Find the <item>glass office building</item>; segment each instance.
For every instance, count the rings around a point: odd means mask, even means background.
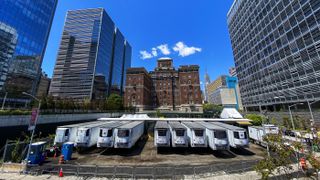
[[[122,94],[124,93],[126,81],[126,75],[127,69],[131,67],[131,62],[132,52],[132,48],[128,41],[126,41],[125,44],[125,52],[123,68],[122,75],[121,86]]]
[[[5,24],[0,22],[0,91],[3,91],[4,88],[4,84],[7,78],[9,67],[9,62],[11,62],[13,56],[17,41],[17,33],[15,29]]]
[[[0,19],[1,33],[0,37],[1,55],[1,68],[0,73],[1,81],[4,85],[1,89],[1,93],[8,92],[8,97],[7,102],[27,102],[22,95],[23,91],[33,94],[35,94],[41,71],[42,60],[44,55],[49,34],[57,3],[57,0],[1,0],[0,11]],[[5,51],[1,49],[7,47]]]
[[[125,39],[119,29],[116,29],[115,43],[114,47],[113,62],[112,70],[111,89],[111,93],[115,93],[119,94],[122,92],[121,87],[123,73],[123,69],[125,53]]]
[[[58,55],[50,88],[49,94],[55,97],[65,98],[69,98],[80,101],[87,100],[105,99],[109,95],[110,85],[112,77],[113,64],[118,64],[113,62],[114,52],[117,49],[114,44],[116,39],[115,32],[115,24],[107,14],[103,8],[97,8],[93,9],[88,9],[68,11]],[[119,61],[124,61],[120,57]]]
[[[228,25],[239,82],[242,99],[245,107],[262,107],[260,106],[273,107],[276,105],[310,101],[320,99],[320,0],[235,0],[228,14]]]

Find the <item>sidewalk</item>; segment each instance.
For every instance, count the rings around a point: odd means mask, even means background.
[[[38,176],[26,175],[14,173],[0,173],[0,179],[13,180],[57,180],[61,179],[76,180],[103,180],[108,178],[85,177],[67,176],[63,178],[58,177],[58,174],[49,175],[42,175]],[[221,180],[219,179],[228,180],[257,180],[261,177],[257,172],[253,171],[249,171],[249,172],[237,174],[224,174],[224,172],[220,172],[220,174],[218,174],[211,176],[202,175],[196,177],[192,176],[186,176],[183,178],[189,180],[194,179],[215,180]],[[297,172],[298,168],[297,165],[293,165],[293,169],[291,172],[293,173]],[[274,177],[283,175],[283,173],[275,173]],[[297,178],[303,180],[309,178]]]
[[[82,177],[71,176],[67,176],[62,178],[58,177],[58,175],[45,175],[37,176],[25,175],[21,175],[14,173],[2,173],[4,174],[0,174],[0,179],[11,180],[59,180],[63,179],[74,180],[107,180],[108,178]],[[260,175],[254,171],[250,171],[242,174],[220,175],[208,177],[196,177],[188,176],[184,178],[188,180],[194,179],[213,180],[222,180],[220,179],[227,180],[256,180],[260,179]],[[299,178],[299,179],[303,180],[308,178]]]

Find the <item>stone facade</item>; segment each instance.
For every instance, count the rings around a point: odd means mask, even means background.
[[[199,66],[195,65],[185,66],[180,66],[177,71],[173,66],[173,62],[171,58],[162,58],[158,60],[156,69],[149,73],[143,68],[131,68],[127,70],[127,78],[125,90],[125,107],[135,107],[138,111],[157,109],[167,111],[181,111],[185,112],[202,111],[202,101],[199,76]]]

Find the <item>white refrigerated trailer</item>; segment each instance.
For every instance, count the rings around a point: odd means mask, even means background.
[[[227,131],[225,128],[215,125],[211,123],[205,122],[199,122],[199,124],[206,128],[206,134],[207,140],[209,147],[213,150],[229,150],[229,145]]]
[[[115,136],[114,148],[129,148],[133,147],[143,134],[144,132],[144,121],[134,121],[118,127],[114,130]]]
[[[62,126],[58,126],[56,130],[56,136],[55,134],[54,144],[57,145],[61,145],[66,142],[75,142],[76,138],[76,135],[78,127],[79,127],[91,124],[100,123],[97,121],[94,121],[90,122],[82,123],[66,125]]]
[[[263,139],[265,135],[270,134],[278,134],[279,132],[279,128],[277,126],[269,124],[265,124],[267,125],[259,126],[252,126],[248,127],[249,134],[249,138],[253,140],[253,142],[254,142],[263,146],[266,146],[266,144]]]
[[[125,124],[129,122],[127,121],[113,121],[100,127],[99,131],[99,135],[97,143],[97,147],[114,147],[115,132],[114,134],[114,132],[115,128]]]
[[[171,134],[171,141],[172,147],[188,147],[188,141],[187,132],[187,128],[179,122],[169,122],[169,126]]]
[[[170,129],[167,121],[157,121],[154,128],[154,143],[155,147],[170,147]]]
[[[187,129],[187,134],[188,140],[190,144],[191,147],[207,147],[207,141],[206,132],[206,128],[199,124],[195,122],[182,122],[182,123]]]
[[[79,127],[78,126],[77,132],[77,136],[75,142],[75,146],[78,147],[86,148],[94,146],[96,146],[99,134],[100,127],[112,122],[108,121],[110,122],[103,121],[99,121],[99,123],[92,124]]]
[[[210,122],[213,124],[217,126],[219,126],[225,128],[227,132],[228,137],[229,145],[234,148],[242,148],[249,147],[249,142],[247,133],[245,129],[240,127],[235,126],[224,123],[218,122]]]

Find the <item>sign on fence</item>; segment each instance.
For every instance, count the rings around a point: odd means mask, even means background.
[[[33,108],[32,111],[31,118],[29,124],[28,130],[30,131],[34,130],[35,127],[38,114],[38,109],[37,108]]]

